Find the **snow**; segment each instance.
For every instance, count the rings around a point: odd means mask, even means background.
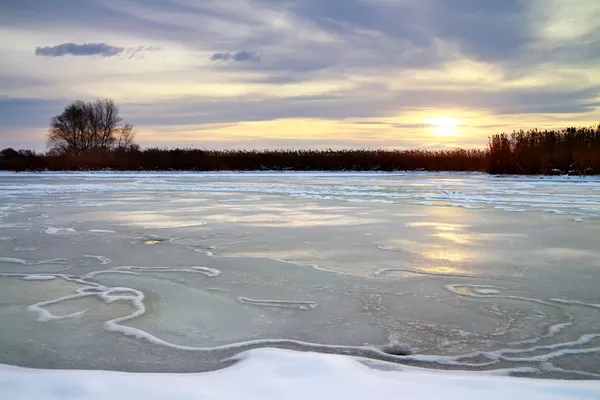
[[[90,259],[95,259],[99,261],[101,265],[111,264],[112,260],[104,256],[89,255],[85,255],[82,257]]]
[[[476,293],[484,295],[489,294],[498,294],[502,293],[500,291],[496,289],[485,288],[481,288],[477,289],[477,288],[473,290],[476,292]]]
[[[72,228],[66,228],[46,227],[48,228],[44,231],[46,234],[53,235],[74,234],[77,232]]]
[[[113,234],[117,232],[112,230],[96,229],[92,229],[88,231],[91,233],[102,234]]]
[[[47,264],[64,264],[66,261],[66,259],[60,258],[47,260],[37,261],[33,261],[16,258],[0,257],[0,263],[17,264],[25,265],[29,266]]]
[[[55,280],[56,278],[55,276],[51,275],[29,275],[23,277],[22,280],[29,281],[42,281]]]
[[[368,367],[357,360],[346,356],[296,352],[288,350],[262,348],[239,354],[240,362],[223,370],[197,374],[144,374],[106,371],[56,370],[38,370],[0,365],[0,398],[7,400],[25,399],[50,400],[77,399],[81,400],[158,399],[178,400],[211,399],[233,399],[262,400],[275,399],[298,400],[375,398],[379,400],[394,399],[488,399],[536,400],[567,399],[600,399],[600,382],[576,381],[538,380],[487,375],[480,373],[429,371],[406,367],[401,372],[396,365],[370,361],[376,369]]]

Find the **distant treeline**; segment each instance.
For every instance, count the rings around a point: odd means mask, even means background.
[[[5,149],[0,152],[0,169],[17,171],[70,170],[116,170],[120,171],[135,170],[158,171],[171,170],[194,171],[258,171],[262,170],[285,171],[386,171],[409,170],[442,171],[478,171],[499,174],[596,174],[600,172],[600,125],[596,128],[588,128],[542,131],[535,130],[515,132],[511,134],[496,134],[489,138],[488,149],[424,150],[230,150],[168,149],[150,148],[142,150],[135,146],[100,152],[87,152],[76,154],[44,154],[21,150]]]
[[[577,174],[600,174],[600,125],[595,128],[570,128],[563,130],[534,130],[514,132],[510,134],[496,134],[489,139],[489,165],[488,172],[496,174],[560,174],[564,173]]]
[[[43,170],[100,170],[107,169],[124,171],[135,170],[163,171],[168,170],[195,171],[349,171],[383,171],[406,170],[451,171],[485,171],[487,167],[487,152],[483,150],[464,150],[460,149],[435,151],[419,150],[258,150],[230,150],[168,149],[149,148],[144,150],[66,155],[57,156],[38,154],[28,154],[4,160],[0,159],[0,168],[19,171],[32,170],[38,171]]]

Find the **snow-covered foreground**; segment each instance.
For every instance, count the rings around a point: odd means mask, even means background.
[[[225,399],[266,400],[371,399],[384,400],[390,399],[449,400],[481,399],[542,400],[565,399],[595,400],[600,398],[600,382],[540,380],[499,377],[473,373],[437,372],[412,369],[401,371],[393,364],[377,363],[378,369],[367,367],[351,357],[270,349],[256,349],[239,355],[240,362],[223,370],[199,374],[146,374],[105,371],[34,370],[0,365],[0,398],[4,400],[118,400],[122,399],[169,400]]]

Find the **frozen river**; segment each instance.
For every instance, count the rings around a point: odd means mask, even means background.
[[[257,174],[110,174],[0,174],[0,364],[53,369],[104,369],[143,372],[197,372],[223,368],[233,362],[224,360],[245,349],[272,347],[356,355],[434,369],[507,370],[518,376],[579,379],[600,379],[600,179],[588,177],[495,177],[479,174]]]

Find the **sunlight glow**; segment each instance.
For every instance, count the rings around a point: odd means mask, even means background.
[[[431,118],[422,122],[428,126],[427,130],[436,135],[437,136],[444,136],[448,137],[453,136],[458,136],[458,131],[457,127],[462,123],[462,120],[451,118]]]

